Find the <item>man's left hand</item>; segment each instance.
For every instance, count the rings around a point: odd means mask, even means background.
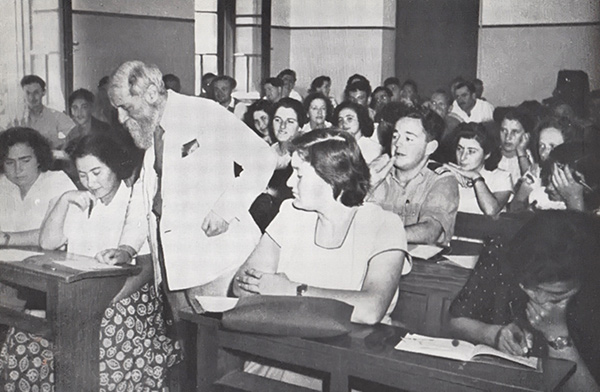
[[[228,222],[219,216],[213,211],[211,210],[205,218],[202,224],[202,229],[208,237],[216,236],[224,233],[228,230],[229,224]]]

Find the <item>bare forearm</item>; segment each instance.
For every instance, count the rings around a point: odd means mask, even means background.
[[[496,344],[496,337],[502,326],[500,325],[487,324],[477,320],[465,317],[459,317],[450,319],[450,328],[453,336],[479,344],[485,344],[494,348]]]
[[[16,232],[6,232],[10,237],[6,246],[39,246],[39,241],[40,231],[38,228],[33,230],[24,231]]]
[[[64,229],[64,225],[69,204],[62,196],[53,207],[50,213],[44,221],[40,230],[39,239],[39,245],[45,249],[55,249],[61,246],[65,243]]]
[[[437,242],[443,230],[442,226],[439,222],[431,220],[433,221],[427,221],[421,222],[414,224],[405,226],[405,229],[408,243],[416,243],[433,244]]]
[[[383,298],[378,293],[372,292],[344,290],[327,289],[310,286],[304,295],[306,296],[328,298],[342,301],[354,306],[351,321],[357,323],[373,325],[379,323],[384,316],[392,298]]]

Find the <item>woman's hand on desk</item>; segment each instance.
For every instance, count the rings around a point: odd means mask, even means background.
[[[499,350],[512,355],[519,356],[523,356],[527,354],[533,345],[533,336],[530,332],[521,328],[514,323],[509,324],[501,327],[498,331],[496,337],[496,348]]]
[[[289,279],[285,273],[266,273],[253,269],[244,270],[244,275],[236,277],[238,287],[243,291],[254,294],[271,295],[296,295],[296,287],[299,285],[289,280]]]
[[[96,254],[95,259],[99,262],[104,264],[113,265],[127,264],[132,260],[136,253],[134,249],[126,245],[122,245],[117,248],[103,250]]]

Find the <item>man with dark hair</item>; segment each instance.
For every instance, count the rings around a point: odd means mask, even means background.
[[[456,84],[454,96],[455,100],[452,106],[451,112],[455,114],[465,122],[474,122],[479,123],[493,120],[494,106],[488,102],[477,98],[477,94],[476,89],[473,83],[468,81],[462,81]]]
[[[43,79],[36,75],[27,75],[22,78],[20,83],[25,95],[26,109],[20,125],[31,127],[36,130],[49,140],[53,150],[59,150],[63,147],[65,139],[70,131],[75,125],[69,116],[63,113],[45,106],[42,100],[46,93],[46,84]]]
[[[213,98],[212,89],[212,84],[213,80],[218,76],[211,72],[209,72],[202,75],[201,82],[201,90],[200,97],[211,99]]]
[[[301,102],[303,101],[302,96],[294,89],[297,78],[296,76],[296,72],[290,69],[284,69],[278,74],[277,78],[282,79],[283,83],[282,97],[289,97],[297,100]]]
[[[452,237],[459,200],[458,185],[456,178],[449,172],[443,169],[434,169],[432,164],[428,164],[429,158],[437,149],[444,129],[444,122],[438,114],[431,110],[420,107],[413,107],[406,113],[398,112],[398,117],[389,119],[395,128],[392,140],[391,158],[384,154],[371,164],[371,178],[372,188],[370,200],[380,205],[385,209],[395,212],[403,218],[408,242],[447,245]]]
[[[163,76],[163,80],[166,89],[169,89],[179,93],[181,90],[181,83],[179,77],[173,74],[167,74]]]
[[[69,133],[69,134],[65,140],[65,147],[73,140],[82,136],[94,133],[101,133],[105,134],[111,131],[110,125],[97,119],[92,115],[94,107],[94,94],[88,90],[84,89],[78,89],[71,94],[68,99],[70,112],[73,120],[77,124]]]
[[[375,110],[369,107],[369,98],[371,94],[371,85],[367,82],[361,81],[357,81],[347,85],[344,94],[346,100],[353,102],[368,109],[369,115],[372,121],[374,119],[376,114]]]
[[[264,98],[274,104],[280,100],[283,96],[283,86],[284,84],[282,80],[278,78],[271,77],[271,78],[266,79],[263,85],[264,93]]]
[[[390,77],[386,79],[385,80],[383,84],[383,85],[391,91],[393,95],[391,101],[394,102],[400,102],[400,94],[401,88],[399,79],[396,77]]]
[[[212,82],[213,99],[235,115],[242,120],[248,106],[232,96],[233,91],[237,85],[235,79],[229,76],[223,75],[215,78]]]

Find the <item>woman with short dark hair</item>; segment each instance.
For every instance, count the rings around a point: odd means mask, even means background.
[[[0,246],[15,246],[32,245],[37,246],[39,242],[39,230],[44,218],[59,196],[68,190],[75,189],[74,185],[65,173],[58,171],[50,171],[53,161],[51,148],[49,142],[38,132],[30,128],[20,127],[15,127],[0,133]]]
[[[450,325],[455,336],[477,343],[483,343],[513,355],[548,356],[572,361],[577,363],[575,374],[567,381],[562,390],[575,391],[599,391],[600,377],[600,328],[600,288],[598,284],[599,222],[596,216],[570,211],[538,211],[532,220],[523,226],[507,246],[490,247],[483,253],[469,280],[450,306]]]
[[[350,101],[345,101],[336,107],[333,117],[335,122],[337,122],[337,127],[352,135],[356,140],[367,163],[371,163],[374,159],[381,155],[382,149],[381,145],[371,139],[374,131],[374,125],[370,117],[366,107]]]
[[[328,121],[332,115],[333,109],[330,102],[325,95],[318,93],[311,93],[304,99],[304,108],[308,118],[308,122],[301,128],[301,133],[305,133],[312,130],[331,127],[331,123]]]
[[[513,185],[511,180],[510,173],[496,167],[501,157],[499,147],[492,136],[481,123],[462,123],[457,126],[454,145],[455,157],[455,163],[444,164],[457,178],[459,185],[459,207],[457,211],[477,214],[496,215],[503,210],[513,192]]]
[[[244,115],[244,121],[253,131],[270,145],[274,144],[274,139],[272,134],[271,125],[272,106],[271,102],[263,99],[254,102],[250,105]]]

